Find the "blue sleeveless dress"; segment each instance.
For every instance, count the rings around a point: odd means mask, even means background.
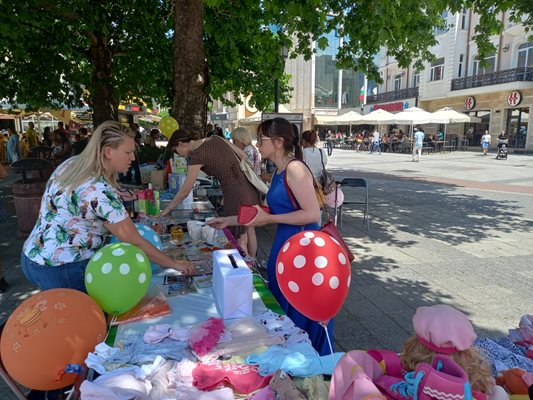
[[[297,225],[278,224],[275,238],[271,250],[268,262],[267,272],[269,289],[287,315],[296,325],[307,332],[314,348],[318,351],[320,355],[329,355],[330,351],[325,331],[323,327],[315,321],[309,319],[294,308],[286,299],[281,292],[276,277],[276,259],[285,241],[295,234],[302,231],[302,227]],[[272,176],[272,180],[270,188],[266,196],[268,204],[272,214],[283,214],[296,211],[291,201],[284,182],[285,170],[278,174],[275,172]],[[321,226],[317,223],[305,225],[304,230],[319,230]],[[333,319],[328,324],[328,332],[333,345]]]

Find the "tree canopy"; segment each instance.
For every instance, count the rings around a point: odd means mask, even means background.
[[[475,28],[480,60],[495,50],[488,39],[502,30],[501,13],[506,11],[514,21],[523,21],[527,29],[533,26],[529,0],[270,0],[265,2],[256,0],[116,0],[111,2],[102,0],[0,0],[0,96],[32,107],[57,106],[78,106],[85,101],[94,109],[96,124],[107,118],[116,118],[117,102],[155,99],[165,105],[173,104],[172,113],[186,128],[203,130],[208,100],[225,98],[227,92],[234,93],[233,100],[240,103],[240,95],[253,94],[251,102],[262,110],[272,103],[274,80],[280,80],[282,101],[287,99],[291,92],[283,73],[283,60],[279,50],[284,47],[291,49],[290,58],[301,54],[309,59],[314,51],[310,43],[315,42],[320,49],[328,45],[325,35],[335,29],[345,39],[338,52],[337,63],[339,68],[363,71],[371,78],[379,80],[378,69],[373,59],[383,45],[403,68],[417,60],[421,62],[433,57],[428,49],[436,44],[435,28],[443,26],[442,14],[447,10],[456,12],[469,7],[481,16],[480,24]]]

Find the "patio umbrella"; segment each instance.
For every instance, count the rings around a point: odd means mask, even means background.
[[[449,107],[445,107],[440,109],[433,113],[433,123],[445,124],[444,131],[444,138],[446,138],[446,130],[447,124],[452,123],[476,123],[481,122],[481,119],[477,117],[458,112]]]
[[[361,117],[358,121],[354,122],[354,124],[375,124],[379,125],[384,124],[392,124],[396,123],[396,115],[388,112],[382,109],[378,109],[368,114]]]
[[[413,126],[415,124],[424,124],[433,123],[433,114],[426,111],[417,107],[410,107],[399,113],[395,114],[396,122],[399,124],[411,125],[410,136],[412,136]]]
[[[362,118],[361,114],[358,113],[354,111],[350,111],[350,112],[338,116],[337,121],[339,125],[343,125],[348,124],[350,128],[349,127],[350,134],[351,136],[351,128],[352,124],[357,123],[357,121],[361,120]]]

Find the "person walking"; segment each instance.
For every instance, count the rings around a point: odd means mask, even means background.
[[[326,137],[326,141],[327,151],[328,156],[330,156],[332,155],[333,147],[333,142],[335,139],[335,137],[331,130],[328,130]]]
[[[271,249],[267,267],[268,281],[268,287],[288,317],[300,328],[306,331],[314,347],[320,355],[330,354],[326,333],[323,327],[317,322],[311,320],[302,314],[291,305],[282,293],[278,284],[276,274],[276,259],[285,241],[295,234],[305,230],[319,230],[320,210],[314,187],[312,174],[307,166],[303,162],[303,156],[298,139],[290,123],[285,118],[275,118],[261,122],[257,129],[257,146],[263,158],[271,159],[276,164],[276,170],[272,177],[272,182],[266,197],[271,213],[267,213],[256,204],[257,215],[247,226],[263,226],[267,224],[277,224],[277,231]],[[217,218],[207,223],[218,229],[237,224],[237,216],[230,216]],[[328,324],[329,337],[333,337],[333,319]],[[294,205],[290,196],[296,200]]]
[[[414,136],[415,144],[414,142],[413,151],[413,156],[412,161],[415,162],[413,161],[419,162],[421,158],[421,155],[425,134],[423,130],[415,128],[416,130]]]
[[[491,143],[491,135],[490,135],[488,130],[485,130],[485,132],[481,139],[481,145],[484,157],[485,156],[487,156],[490,143]]]
[[[373,133],[372,140],[371,138],[372,142],[370,145],[369,154],[372,154],[374,150],[376,150],[381,154],[380,134],[378,130],[376,128]]]

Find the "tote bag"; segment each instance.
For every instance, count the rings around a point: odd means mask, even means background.
[[[343,249],[350,262],[354,260],[355,258],[354,254],[351,252],[334,222],[333,219],[326,208],[325,208],[328,218],[328,222],[325,223],[320,230],[325,233],[329,235],[338,242]],[[291,200],[292,204],[295,209],[299,209],[301,208],[297,202],[295,197],[287,182],[286,172],[284,178],[284,182],[288,195]],[[319,188],[315,180],[313,180],[316,193],[320,192],[323,195],[321,188]],[[309,170],[311,172],[305,163],[304,164]],[[295,160],[291,160],[287,165],[291,162]]]
[[[247,161],[238,155],[230,144],[226,142],[226,140],[219,137],[224,143],[230,147],[233,153],[239,162],[240,169],[245,175],[249,182],[258,190],[260,194],[266,194],[268,191],[268,187],[259,177],[251,167]]]

